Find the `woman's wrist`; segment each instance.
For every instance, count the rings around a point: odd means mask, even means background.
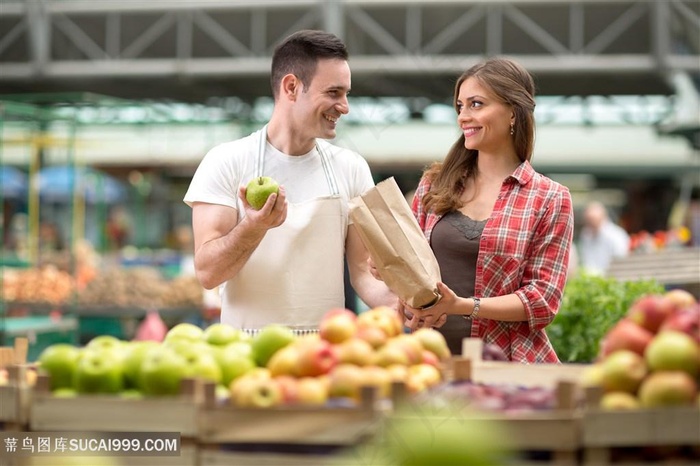
[[[461,313],[465,319],[471,320],[477,317],[480,311],[480,304],[481,306],[480,298],[475,297],[463,298],[466,305],[466,312]]]
[[[480,298],[475,297],[471,297],[471,299],[473,303],[472,311],[470,315],[468,317],[469,319],[473,319],[477,318],[478,314],[479,314],[481,301]]]

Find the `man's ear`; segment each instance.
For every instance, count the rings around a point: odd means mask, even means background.
[[[295,101],[297,93],[300,92],[300,88],[301,84],[299,80],[295,75],[291,74],[287,74],[282,78],[280,86],[281,86],[282,94],[284,96],[290,100]]]

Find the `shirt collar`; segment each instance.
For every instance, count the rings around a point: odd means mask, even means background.
[[[520,185],[524,185],[528,183],[534,176],[535,172],[532,166],[528,161],[524,161],[519,165],[509,178],[515,179]]]

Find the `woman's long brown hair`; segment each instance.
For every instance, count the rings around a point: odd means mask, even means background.
[[[492,58],[470,68],[460,76],[455,85],[453,104],[458,113],[457,102],[460,86],[469,78],[474,77],[484,86],[491,90],[496,97],[511,107],[515,115],[514,134],[514,144],[517,155],[521,161],[529,161],[532,156],[535,128],[534,116],[535,102],[535,86],[531,75],[519,64],[511,60],[503,58]],[[460,198],[467,179],[476,175],[478,155],[478,151],[465,148],[465,135],[461,133],[459,138],[452,146],[443,162],[435,162],[423,173],[431,182],[431,190],[422,198],[426,210],[432,210],[441,215],[463,206]]]

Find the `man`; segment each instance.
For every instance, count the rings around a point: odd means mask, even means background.
[[[316,328],[323,314],[331,308],[344,307],[344,257],[347,258],[350,280],[359,297],[369,306],[388,305],[396,307],[397,299],[384,284],[370,274],[367,261],[368,254],[348,216],[348,202],[374,185],[367,163],[359,154],[334,146],[323,140],[335,138],[338,119],[349,111],[347,97],[352,85],[346,46],[334,35],[319,31],[304,30],[293,34],[276,47],[272,60],[271,81],[275,102],[272,117],[263,129],[239,140],[222,144],[209,151],[196,171],[184,200],[192,209],[196,275],[208,290],[222,284],[222,321],[235,327],[254,331],[272,322],[285,324],[303,331]],[[281,185],[279,195],[272,194],[260,210],[254,210],[245,200],[246,184],[257,176],[270,176]]]
[[[579,258],[580,264],[587,272],[602,274],[606,272],[613,258],[625,256],[629,253],[630,238],[627,232],[621,227],[613,223],[609,218],[606,208],[602,203],[595,201],[588,204],[584,213],[584,223],[579,240]]]

